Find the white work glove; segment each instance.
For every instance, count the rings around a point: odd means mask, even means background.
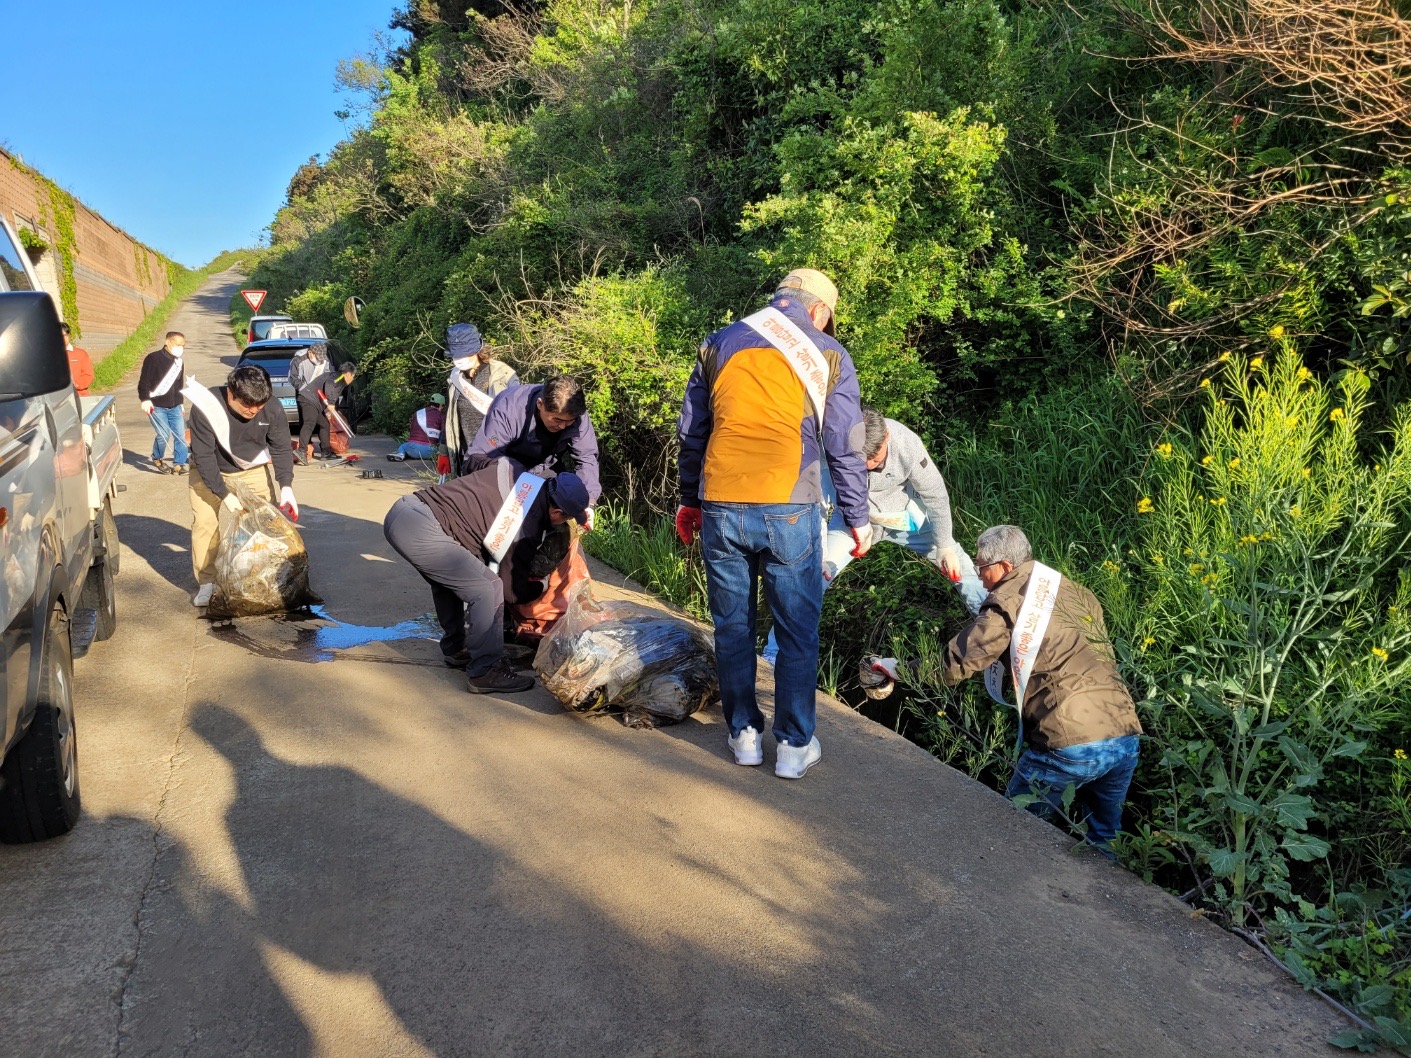
[[[140,404],[141,408],[145,414],[149,416],[152,414],[154,406],[152,400],[143,400]]]
[[[592,531],[594,528],[594,508],[590,506],[585,510],[586,519],[583,525],[584,531]]]
[[[295,520],[298,516],[298,506],[292,487],[286,486],[281,488],[279,506],[283,507],[286,506],[291,507]]]
[[[961,554],[958,544],[952,541],[939,548],[938,558],[941,571],[953,582],[959,582],[962,576],[961,569]]]
[[[222,502],[222,507],[233,515],[237,515],[243,511],[243,506],[234,492],[228,492]]]
[[[871,548],[873,541],[873,531],[871,525],[867,524],[861,527],[849,527],[855,542],[855,546],[850,553],[852,557],[857,558],[863,557]]]

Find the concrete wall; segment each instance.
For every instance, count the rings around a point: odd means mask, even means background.
[[[74,343],[87,348],[95,362],[128,336],[170,289],[165,264],[158,254],[80,203],[75,201],[73,274],[76,284],[79,336]],[[59,305],[62,270],[54,210],[48,186],[17,159],[0,149],[0,210],[16,229],[33,229],[50,247],[36,262],[41,281]]]

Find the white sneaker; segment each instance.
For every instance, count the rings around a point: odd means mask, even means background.
[[[741,730],[740,735],[728,737],[727,743],[734,753],[736,764],[746,766],[755,766],[763,763],[762,734],[751,726]]]
[[[208,606],[212,598],[215,586],[214,583],[207,583],[200,586],[196,594],[193,599],[193,606],[200,608]]]
[[[801,779],[810,767],[820,761],[822,757],[821,744],[814,736],[806,747],[794,747],[781,742],[777,747],[776,776],[789,779]]]

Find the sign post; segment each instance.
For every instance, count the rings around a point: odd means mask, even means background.
[[[240,293],[247,302],[254,313],[258,311],[267,293],[267,290],[242,290]]]

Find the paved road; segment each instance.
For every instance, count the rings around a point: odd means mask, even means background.
[[[820,713],[825,762],[799,784],[730,763],[718,714],[652,733],[566,714],[542,690],[501,700],[470,697],[426,638],[383,641],[345,625],[390,626],[428,611],[428,593],[381,539],[381,515],[414,482],[411,467],[367,483],[348,470],[299,469],[296,481],[316,582],[339,629],[259,620],[217,635],[191,609],[187,483],[142,470],[151,436],[129,384],[119,391],[128,456],[117,514],[124,548],[117,635],[78,664],[84,818],[73,835],[40,847],[0,848],[0,1053],[17,1056],[904,1055],[1303,1055],[1332,1053],[1321,1041],[1339,1027],[1322,1006],[1282,980],[1261,958],[1161,893],[1091,855],[1072,855],[1062,837],[921,751],[831,702]],[[237,276],[215,277],[175,316],[199,378],[216,384],[236,353],[224,313]]]

